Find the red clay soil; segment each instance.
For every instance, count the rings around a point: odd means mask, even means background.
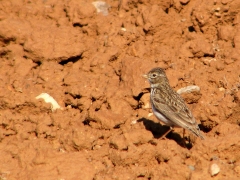
[[[240,179],[240,0],[232,0],[106,0],[108,13],[98,12],[91,1],[81,0],[17,0],[2,0],[0,6],[0,180],[38,179],[87,180],[123,180],[144,179],[148,180],[169,179],[187,180],[218,179]],[[182,129],[178,128],[164,139],[160,136],[169,129],[160,123],[152,114],[149,104],[149,83],[141,76],[154,67],[161,67],[165,69],[171,85],[176,90],[191,85],[200,86],[200,92],[182,94],[200,127],[205,139],[195,138],[188,132],[185,137],[186,146],[183,146]],[[35,98],[42,93],[47,93],[55,99],[62,108],[52,112],[50,104]],[[212,164],[218,167],[211,171]]]

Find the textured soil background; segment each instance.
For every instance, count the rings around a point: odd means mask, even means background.
[[[62,179],[104,180],[149,179],[153,180],[164,179],[240,179],[240,35],[240,0],[234,0],[149,0],[107,0],[108,12],[98,13],[91,1],[83,0],[1,0],[0,5],[0,180],[25,179]],[[187,132],[186,137],[187,148],[182,145],[182,129],[177,129],[168,135],[166,139],[161,139],[161,135],[167,131],[167,127],[160,124],[152,114],[149,104],[149,83],[141,76],[154,67],[165,68],[172,87],[176,90],[191,85],[199,86],[201,91],[182,94],[198,122],[205,140],[194,138]],[[42,93],[49,93],[62,107],[53,112],[50,104],[35,98]],[[219,174],[211,176],[212,163],[220,168]],[[187,141],[190,135],[191,144]]]

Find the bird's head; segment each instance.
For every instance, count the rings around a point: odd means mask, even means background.
[[[169,81],[168,80],[166,76],[165,71],[161,68],[155,68],[151,70],[147,73],[148,74],[143,75],[143,77],[148,79],[148,80],[151,85],[152,86],[165,83]]]

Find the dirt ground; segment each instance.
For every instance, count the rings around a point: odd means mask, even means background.
[[[233,180],[240,179],[240,0],[107,0],[105,4],[100,4],[98,11],[92,2],[87,0],[1,0],[0,6],[0,180],[38,179],[61,180],[125,180],[129,179],[154,180],[162,179],[195,180],[209,179],[220,180],[229,179]],[[175,90],[192,85],[200,86],[200,91],[189,92],[182,94],[198,123],[205,140],[194,138],[188,131],[185,137],[186,147],[183,146],[182,129],[177,128],[164,139],[160,138],[169,127],[160,124],[152,114],[149,104],[149,83],[141,76],[154,67],[161,67],[165,69],[171,85]],[[53,97],[61,107],[56,110],[42,99],[35,99],[42,93],[46,93]]]

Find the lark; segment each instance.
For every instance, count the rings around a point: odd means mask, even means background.
[[[204,139],[205,138],[201,135],[200,130],[196,121],[191,112],[180,95],[172,89],[169,83],[169,81],[166,75],[164,70],[161,68],[154,68],[148,72],[148,74],[142,76],[146,78],[147,78],[151,86],[151,92],[150,99],[153,113],[157,118],[159,120],[168,126],[170,126],[170,129],[162,136],[164,137],[171,131],[172,131],[174,127],[178,127],[183,128],[183,135],[184,137],[185,129],[188,130],[198,137],[202,139]]]

